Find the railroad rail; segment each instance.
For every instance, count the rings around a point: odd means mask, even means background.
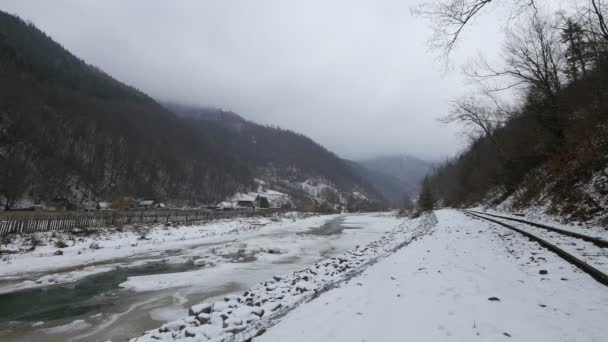
[[[544,239],[537,236],[527,231],[502,222],[473,212],[468,210],[463,210],[465,214],[485,220],[502,226],[517,232],[540,244],[542,246],[555,253],[584,272],[588,274],[603,285],[608,286],[608,274],[606,274],[586,262]]]
[[[467,212],[484,215],[508,220],[526,224],[530,225],[547,230],[555,232],[560,234],[569,236],[584,240],[592,243],[599,247],[608,248],[608,241],[604,240],[600,238],[586,235],[562,229],[553,227],[539,223],[522,219],[504,216],[482,212],[470,210],[463,210]]]

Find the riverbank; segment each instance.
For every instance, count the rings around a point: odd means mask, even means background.
[[[282,217],[267,221],[217,222],[211,227],[158,227],[159,232],[152,232],[147,236],[157,240],[144,240],[152,249],[117,259],[106,259],[101,262],[89,264],[91,270],[108,267],[109,270],[71,282],[23,290],[0,296],[6,305],[7,317],[16,317],[14,322],[0,323],[0,338],[4,341],[44,340],[48,342],[71,341],[120,341],[141,334],[145,331],[187,315],[189,306],[208,300],[221,300],[224,296],[239,293],[275,275],[301,270],[320,260],[331,258],[376,239],[403,221],[388,213],[372,213],[301,217]],[[219,234],[199,238],[182,239],[180,234],[189,229],[204,232],[214,230]],[[126,239],[116,251],[120,253],[132,251]],[[46,276],[57,277],[56,264],[50,264],[56,271],[48,272]],[[39,260],[53,260],[62,256],[47,255]],[[105,250],[108,254],[112,249],[104,245],[102,249],[95,250],[90,254]],[[144,248],[141,243],[136,248]],[[220,235],[229,231],[233,233]]]
[[[81,229],[56,232],[45,232],[21,235],[15,235],[4,241],[2,249],[16,252],[4,255],[0,261],[0,294],[30,288],[73,282],[88,276],[106,272],[114,268],[127,265],[134,266],[155,257],[169,257],[181,250],[195,247],[199,245],[219,243],[254,233],[264,227],[271,228],[306,220],[306,224],[315,225],[336,217],[335,215],[323,216],[313,214],[292,212],[269,217],[247,217],[221,220],[188,225],[155,224],[149,225],[133,225],[120,228],[109,228],[85,230]],[[174,258],[172,262],[184,262]]]

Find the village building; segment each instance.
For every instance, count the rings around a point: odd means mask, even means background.
[[[239,210],[255,210],[255,201],[251,200],[238,200],[236,204],[236,208]]]
[[[160,202],[155,199],[141,199],[140,201],[139,199],[137,206],[138,208],[149,209],[159,209],[166,208],[166,207],[165,203]]]

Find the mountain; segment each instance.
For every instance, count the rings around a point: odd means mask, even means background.
[[[390,202],[395,203],[401,202],[406,194],[402,181],[398,178],[385,173],[373,170],[355,161],[349,161],[350,165],[357,173],[360,177],[364,179],[376,189],[384,198]]]
[[[359,174],[376,188],[386,199],[395,203],[403,200],[406,196],[412,198],[416,195],[419,190],[422,179],[432,171],[432,163],[407,155],[400,155],[398,156],[387,156],[374,158],[357,162],[359,166]]]
[[[139,198],[148,197],[178,205],[212,203],[260,188],[282,191],[303,203],[310,202],[318,206],[320,199],[335,206],[367,202],[382,197],[339,157],[305,136],[288,130],[263,126],[248,121],[233,113],[216,110],[162,105],[144,93],[113,78],[101,70],[76,57],[33,25],[0,10],[0,197],[6,209],[22,204],[44,204],[57,199],[68,199],[74,204],[84,206],[101,199],[123,201],[125,196]]]
[[[135,195],[143,197],[154,197],[184,202],[201,202],[218,200],[252,184],[252,176],[246,166],[191,128],[183,121],[145,94],[116,80],[97,68],[88,64],[76,57],[34,26],[14,16],[0,12],[0,170],[0,191],[7,208],[26,197],[34,203],[49,201],[56,197],[68,197],[80,203],[89,198],[109,198],[121,195]]]
[[[382,200],[382,195],[352,168],[347,162],[306,136],[289,130],[256,124],[232,112],[209,108],[192,107],[168,103],[166,107],[184,118],[190,126],[204,134],[214,143],[222,147],[224,153],[232,155],[250,167],[256,177],[275,190],[283,191],[298,199],[332,197],[338,196],[340,203],[353,202],[353,197],[377,201]]]

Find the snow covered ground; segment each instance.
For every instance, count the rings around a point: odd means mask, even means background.
[[[161,232],[146,235],[156,238],[157,247],[142,248],[134,262],[146,254],[172,261],[188,259],[200,264],[202,268],[184,272],[135,276],[121,283],[120,293],[138,298],[136,303],[109,315],[105,313],[73,318],[61,325],[31,324],[34,333],[8,335],[7,341],[33,340],[62,341],[124,340],[124,336],[135,337],[132,341],[248,341],[358,341],[604,341],[608,333],[608,289],[556,255],[516,233],[501,226],[469,217],[456,210],[441,210],[414,220],[396,218],[388,214],[343,215],[247,222],[210,224],[207,229],[216,232],[198,241],[193,233],[185,240],[170,238]],[[166,247],[182,243],[180,253],[167,253]],[[38,257],[46,261],[62,257],[47,255]],[[108,267],[105,261],[100,264],[91,263],[88,267]],[[199,228],[197,235],[207,230]],[[128,240],[118,250],[126,248]]]
[[[361,276],[307,304],[296,309],[275,326],[255,340],[263,342],[286,341],[477,341],[605,341],[608,334],[608,289],[550,252],[507,229],[472,220],[459,212],[451,210],[437,211],[438,224],[432,234],[416,241],[380,262]]]

